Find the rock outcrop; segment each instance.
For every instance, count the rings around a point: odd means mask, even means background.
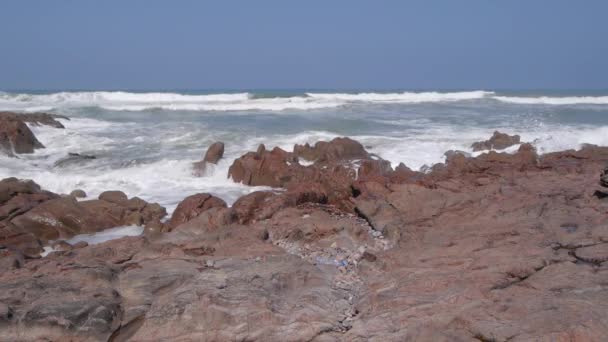
[[[124,193],[116,191],[110,191],[101,194],[98,200],[78,201],[73,196],[61,197],[56,194],[41,190],[37,184],[31,181],[22,181],[15,178],[0,180],[0,245],[17,249],[29,256],[35,256],[42,251],[42,246],[49,241],[60,239],[67,239],[78,234],[96,232],[105,229],[125,225],[142,225],[158,222],[166,215],[166,210],[157,204],[146,202],[136,197],[129,199]]]
[[[70,120],[68,117],[60,115],[45,113],[24,113],[4,112],[0,112],[0,119],[7,118],[12,119],[16,119],[36,126],[43,125],[50,126],[56,128],[65,128],[63,124],[56,119]]]
[[[215,142],[208,148],[206,152],[202,161],[196,162],[193,164],[194,174],[196,176],[200,176],[204,175],[206,169],[208,164],[217,164],[223,156],[224,152],[224,142]]]
[[[27,125],[17,117],[11,116],[0,116],[0,150],[9,156],[13,156],[16,152],[17,154],[28,153],[33,153],[35,149],[45,148],[37,139]]]
[[[258,150],[240,158],[234,171],[247,184],[265,180],[285,189],[253,192],[238,199],[231,208],[209,193],[190,196],[179,205],[164,232],[85,246],[61,245],[45,258],[31,259],[18,248],[0,248],[0,336],[8,340],[144,341],[155,340],[417,341],[608,341],[608,223],[608,202],[592,195],[605,181],[608,147],[586,146],[579,150],[538,155],[532,146],[524,143],[514,154],[490,152],[474,158],[457,152],[423,174],[401,165],[392,171],[384,161],[368,156],[355,161],[351,152],[343,154],[330,147],[301,149],[316,162],[308,166],[301,165],[295,152]],[[120,217],[118,208],[142,207],[118,192],[107,192],[88,208],[108,220]],[[0,205],[20,196],[44,196],[34,182],[0,181]],[[72,208],[85,202],[49,196],[21,217],[41,206]],[[350,208],[344,208],[331,190],[343,187],[330,182],[343,181],[348,184]],[[331,169],[340,166],[349,172],[339,177]]]
[[[520,143],[520,135],[510,135],[496,131],[495,131],[492,136],[489,140],[477,142],[473,143],[471,147],[473,151],[494,150],[501,150],[511,146],[516,145]]]

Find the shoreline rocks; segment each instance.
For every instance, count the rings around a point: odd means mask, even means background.
[[[247,185],[271,185],[278,189],[248,193],[228,207],[224,201],[206,192],[189,196],[180,203],[169,221],[162,224],[163,208],[115,191],[103,192],[97,200],[79,202],[44,191],[32,181],[0,180],[0,246],[10,238],[22,244],[0,247],[0,335],[11,340],[157,340],[308,340],[312,341],[463,340],[608,340],[608,317],[604,314],[608,301],[608,206],[593,193],[607,185],[608,148],[588,145],[580,149],[538,155],[531,144],[522,144],[514,154],[491,151],[474,157],[457,152],[446,155],[446,162],[432,166],[428,173],[415,172],[402,163],[393,170],[389,162],[376,158],[347,138],[293,148],[293,152],[261,146],[234,161],[229,174]],[[41,259],[34,256],[38,236],[92,229],[97,221],[138,222],[155,228],[155,234],[123,238],[96,245],[71,246],[57,241],[59,251]],[[23,231],[35,237],[34,241],[21,238]],[[300,157],[314,162],[309,165],[300,165]]]
[[[486,150],[502,150],[506,148],[520,143],[520,135],[510,135],[496,131],[495,131],[492,136],[489,140],[476,142],[470,145],[474,152]]]

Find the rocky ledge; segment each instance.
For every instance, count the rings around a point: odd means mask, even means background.
[[[107,192],[91,203],[42,191],[34,182],[10,179],[0,182],[0,201],[3,225],[0,284],[0,335],[5,340],[138,341],[166,340],[177,341],[412,341],[608,341],[608,200],[597,195],[607,184],[608,148],[586,145],[582,149],[539,155],[530,144],[522,144],[514,154],[491,152],[472,158],[460,153],[450,153],[445,163],[433,166],[427,173],[414,172],[401,164],[394,170],[388,162],[368,153],[359,143],[346,137],[313,145],[295,146],[291,152],[276,148],[268,151],[263,145],[235,160],[229,171],[232,179],[250,185],[268,185],[283,190],[254,192],[239,199],[231,206],[209,194],[197,194],[184,199],[167,222],[160,222],[163,209],[117,192]],[[126,223],[146,224],[145,234],[87,246],[66,246],[41,259],[30,246],[78,233]]]

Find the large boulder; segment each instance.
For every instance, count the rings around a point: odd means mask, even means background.
[[[44,148],[44,146],[40,143],[26,124],[18,116],[0,115],[0,150],[3,150],[6,155],[13,156],[15,152],[16,154],[26,153],[33,153],[35,149]]]
[[[500,150],[520,143],[520,135],[510,135],[496,131],[495,131],[490,139],[483,141],[476,142],[471,145],[472,151],[493,150]]]
[[[210,194],[204,193],[201,193],[193,195],[187,197],[179,203],[167,225],[169,231],[174,229],[178,226],[195,218],[204,212],[212,208],[218,207],[223,208],[227,207],[226,203],[221,199]]]

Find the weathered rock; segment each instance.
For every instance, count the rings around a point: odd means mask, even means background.
[[[178,226],[191,220],[207,210],[216,207],[226,208],[227,206],[223,200],[207,193],[199,193],[188,197],[178,204],[171,218],[168,223],[167,227],[169,230],[173,230]]]
[[[248,223],[256,219],[256,214],[260,212],[263,208],[267,206],[268,199],[272,197],[277,195],[272,192],[268,191],[256,191],[247,195],[240,197],[232,206],[239,223],[244,224]]]
[[[0,150],[12,157],[14,153],[20,154],[23,153],[33,153],[35,149],[44,148],[44,146],[37,139],[29,128],[20,118],[6,115],[0,115]]]
[[[515,135],[511,136],[507,134],[495,131],[490,139],[485,141],[476,142],[471,145],[472,151],[493,150],[500,150],[520,143],[520,135]]]
[[[252,193],[238,200],[231,209],[221,205],[188,205],[183,216],[189,220],[167,233],[111,241],[37,259],[0,259],[0,265],[12,265],[10,271],[0,272],[0,337],[9,340],[94,340],[127,341],[168,340],[415,341],[527,341],[603,341],[608,339],[607,317],[608,233],[606,205],[591,195],[598,186],[598,177],[608,161],[608,149],[592,147],[538,157],[530,145],[523,145],[516,154],[490,153],[474,158],[455,156],[425,175],[411,174],[400,184],[391,181],[391,174],[349,183],[360,189],[354,200],[359,217],[331,205],[327,171],[317,173],[319,178],[288,184],[285,191]],[[131,199],[129,208],[142,208],[141,201]],[[111,208],[117,203],[98,200]]]

